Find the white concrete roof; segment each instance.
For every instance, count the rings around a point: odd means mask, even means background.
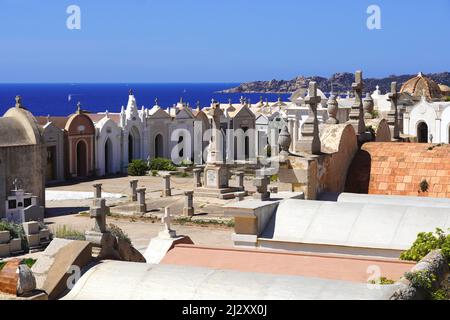
[[[347,193],[343,193],[339,195],[337,202],[358,203],[370,203],[374,204],[395,205],[425,207],[446,208],[450,208],[450,198],[417,197],[409,196],[385,195],[375,195],[361,194]]]
[[[64,300],[102,300],[106,299],[145,300],[242,300],[246,299],[259,300],[272,299],[276,300],[303,299],[311,300],[330,299],[368,299],[373,300],[388,299],[399,286],[391,285],[383,286],[379,289],[370,289],[367,284],[354,282],[313,278],[298,276],[287,276],[262,273],[255,273],[164,264],[155,265],[140,263],[113,261],[104,261],[84,274]]]
[[[289,242],[370,248],[404,250],[409,248],[420,232],[434,231],[436,227],[445,229],[450,227],[450,210],[446,208],[438,208],[390,205],[298,200],[286,200],[280,203],[276,213],[268,223],[264,232],[260,237]]]

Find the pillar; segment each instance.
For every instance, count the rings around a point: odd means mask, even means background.
[[[183,215],[188,216],[192,216],[194,215],[193,198],[193,191],[185,191],[184,193],[185,197],[185,201],[183,209]]]
[[[102,184],[98,184],[100,183],[97,184],[93,184],[94,190],[94,198],[97,199],[102,197]]]
[[[197,188],[202,187],[201,179],[201,175],[202,169],[200,168],[195,168],[194,170],[193,168],[194,178],[194,187]]]
[[[136,191],[138,182],[138,180],[131,180],[129,181],[130,185],[130,195],[131,201],[137,201],[137,195]]]
[[[236,182],[239,188],[245,189],[244,188],[244,172],[240,171],[239,171],[235,173],[236,177]]]
[[[136,190],[137,194],[137,203],[138,201],[137,208],[137,212],[143,214],[147,212],[147,209],[145,201],[145,196],[146,188],[140,188]]]
[[[171,196],[170,176],[170,174],[166,174],[164,175],[163,176],[163,183],[164,181],[163,191],[162,193],[163,197],[167,197]]]

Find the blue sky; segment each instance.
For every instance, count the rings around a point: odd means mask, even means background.
[[[450,0],[409,1],[405,0],[319,0],[313,1],[285,0],[130,0],[125,1],[89,0],[0,0],[0,82],[234,82],[277,79],[289,79],[301,74],[329,76],[334,73],[362,69],[366,76],[380,77],[392,74],[450,71]],[[370,30],[366,27],[367,7],[376,3],[381,9],[382,30]],[[81,9],[81,30],[66,29],[67,7],[76,3]]]

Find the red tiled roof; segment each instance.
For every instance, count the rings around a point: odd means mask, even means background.
[[[50,122],[51,122],[57,127],[63,130],[65,129],[65,126],[70,116],[65,117],[61,116],[51,116],[50,118]],[[43,126],[47,123],[47,119],[49,119],[45,116],[38,116],[36,117],[35,117],[38,123],[39,124]]]
[[[392,142],[378,143],[374,143],[363,144],[362,151],[370,154],[370,176],[368,186],[368,193],[371,194],[423,196],[450,198],[450,145],[440,145],[413,143],[390,143]],[[424,179],[428,182],[429,186],[428,192],[419,192],[420,188],[420,184]],[[357,171],[357,165],[351,169]]]
[[[92,121],[96,123],[98,122],[105,117],[106,114],[96,114],[86,113],[86,114]],[[118,124],[120,121],[120,114],[118,113],[110,113],[109,112],[108,117]]]

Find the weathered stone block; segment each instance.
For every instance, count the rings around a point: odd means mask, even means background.
[[[31,235],[38,234],[39,232],[39,223],[37,222],[32,221],[30,222],[23,223],[23,225],[24,231],[26,235]]]
[[[0,257],[8,257],[10,254],[9,244],[0,244]]]
[[[26,236],[28,243],[28,244],[30,248],[39,246],[40,244],[40,239],[39,232],[38,234],[34,234],[28,235]]]
[[[0,244],[4,244],[9,243],[10,239],[10,232],[8,231],[0,231]]]
[[[43,229],[39,231],[39,235],[40,239],[44,240],[48,240],[50,236],[50,230],[48,229]]]
[[[14,252],[21,251],[22,249],[22,243],[21,239],[12,239],[10,243],[9,244],[9,248],[10,252]]]

